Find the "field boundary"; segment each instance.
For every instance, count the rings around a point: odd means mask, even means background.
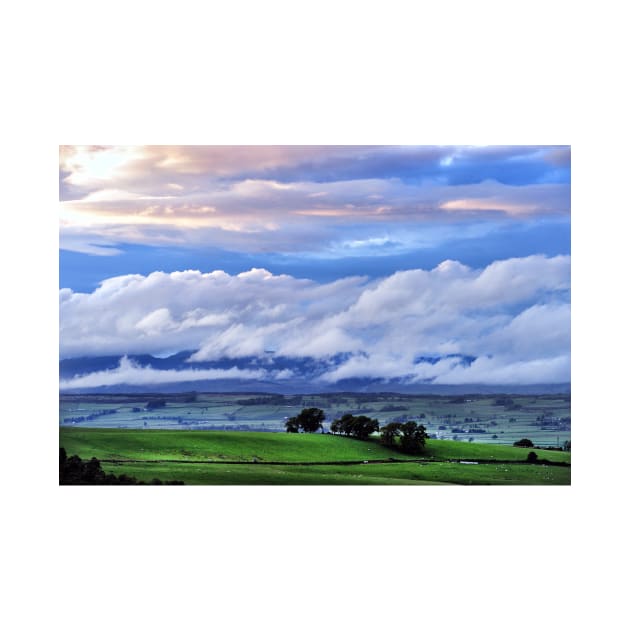
[[[140,459],[99,459],[102,463],[115,464],[184,464],[233,465],[261,465],[284,466],[330,466],[415,463],[423,465],[438,463],[485,464],[511,464],[539,466],[550,466],[571,467],[569,462],[553,462],[548,460],[532,462],[524,460],[507,460],[489,459],[469,460],[447,459],[443,460],[435,459],[402,459],[388,458],[390,459],[366,460],[351,460],[333,461],[301,462],[248,460],[194,460],[160,459],[156,460]]]

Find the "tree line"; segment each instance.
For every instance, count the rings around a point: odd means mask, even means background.
[[[403,452],[413,454],[423,452],[428,436],[425,427],[413,421],[399,422],[393,421],[381,427],[378,420],[362,415],[358,416],[348,413],[332,421],[330,428],[331,433],[344,435],[352,438],[364,440],[368,439],[373,433],[380,432],[380,442],[385,446],[398,449]],[[306,432],[313,433],[319,430],[323,431],[323,424],[325,417],[323,410],[316,408],[305,408],[298,415],[287,419],[285,423],[286,431],[292,433]]]

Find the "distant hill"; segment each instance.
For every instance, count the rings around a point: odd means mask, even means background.
[[[140,385],[124,384],[98,387],[64,388],[64,393],[136,393],[155,392],[174,393],[195,391],[214,393],[223,392],[298,393],[353,392],[388,392],[415,394],[455,394],[522,393],[527,394],[570,393],[570,383],[561,384],[509,385],[440,385],[429,382],[417,383],[407,383],[400,379],[360,378],[344,379],[332,384],[317,380],[319,376],[347,359],[346,355],[340,355],[324,360],[282,357],[269,353],[263,357],[250,357],[231,359],[223,358],[215,361],[187,362],[194,351],[184,351],[164,358],[147,355],[128,355],[129,359],[139,366],[157,370],[208,369],[264,369],[274,373],[289,369],[294,376],[280,380],[234,379],[198,380],[182,382]],[[119,365],[122,355],[61,359],[59,363],[59,376],[61,380],[68,380],[74,377],[107,370],[115,370]],[[417,357],[416,362],[434,362],[439,359],[435,357]],[[464,364],[472,363],[474,357],[451,355],[457,357]]]

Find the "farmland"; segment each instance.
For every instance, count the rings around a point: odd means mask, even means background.
[[[529,464],[524,461],[530,450],[509,446],[487,445],[441,440],[428,440],[426,450],[419,456],[406,455],[386,448],[373,439],[363,441],[325,434],[301,434],[209,431],[90,429],[73,427],[60,427],[60,445],[71,455],[79,455],[82,459],[98,458],[107,472],[130,475],[146,482],[156,477],[165,481],[181,480],[188,484],[242,484],[246,485],[267,484],[307,485],[312,484],[367,484],[390,485],[456,484],[463,485],[494,484],[540,484],[563,485],[570,484],[570,453],[542,450],[534,451],[546,463]]]
[[[344,393],[307,395],[239,394],[188,394],[81,395],[60,395],[59,424],[65,427],[190,430],[203,431],[240,431],[283,432],[285,419],[296,414],[304,407],[319,407],[327,414],[324,428],[328,429],[332,420],[346,413],[362,414],[378,419],[381,425],[394,420],[414,420],[423,423],[432,439],[483,444],[511,445],[520,438],[529,438],[537,446],[560,446],[571,437],[570,395],[562,394],[534,395],[483,395],[449,396]]]

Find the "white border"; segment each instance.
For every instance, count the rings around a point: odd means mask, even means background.
[[[416,4],[393,0],[386,4],[368,2],[173,4],[111,2],[101,6],[76,2],[10,6],[4,46],[10,73],[5,98],[8,145],[3,161],[7,199],[3,244],[9,411],[5,444],[6,526],[7,615],[18,628],[80,623],[96,628],[173,628],[207,622],[224,630],[262,624],[273,628],[388,627],[412,623],[441,627],[566,627],[579,621],[614,627],[622,617],[612,558],[628,550],[615,486],[622,478],[614,451],[626,434],[615,426],[601,439],[595,423],[614,421],[625,382],[618,354],[625,358],[621,269],[627,268],[623,212],[628,102],[622,91],[628,45],[617,3],[603,1],[594,15],[569,2],[449,2]],[[57,145],[87,142],[226,144],[246,143],[341,144],[573,144],[573,413],[576,450],[572,488],[58,488],[56,476],[57,326]]]

